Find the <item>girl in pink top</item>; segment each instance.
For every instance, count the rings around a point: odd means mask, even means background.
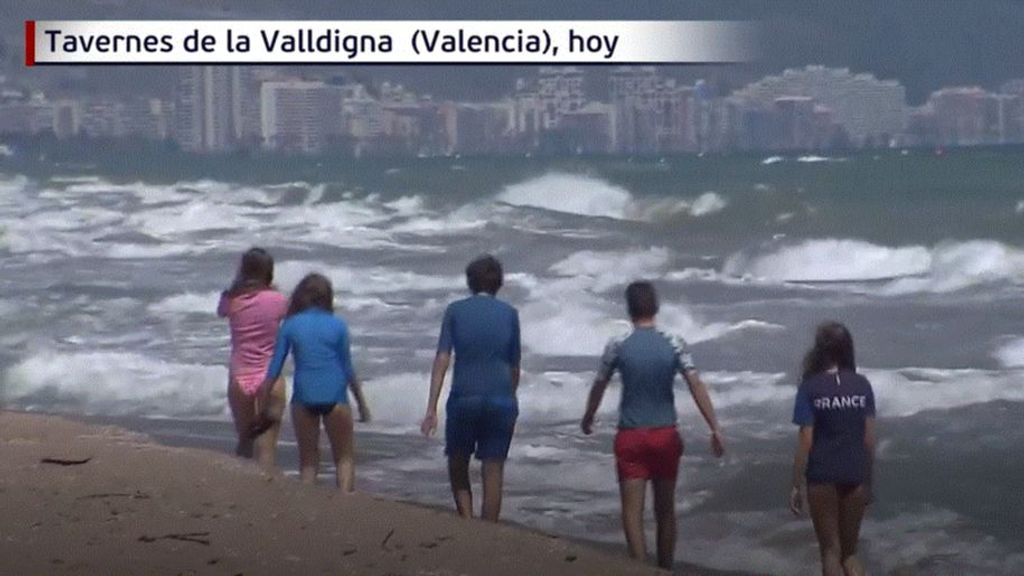
[[[238,436],[236,454],[248,458],[253,457],[254,441],[248,432],[264,407],[258,405],[257,392],[263,380],[272,357],[279,325],[287,309],[287,299],[273,287],[273,260],[268,252],[260,248],[252,248],[243,254],[237,274],[231,286],[222,293],[217,311],[218,316],[228,318],[231,332],[231,351],[229,369],[228,398]],[[271,468],[274,464],[279,425],[274,425],[255,441],[257,457],[262,467]],[[279,378],[274,384],[266,410],[277,415],[278,423],[285,404],[284,378]]]

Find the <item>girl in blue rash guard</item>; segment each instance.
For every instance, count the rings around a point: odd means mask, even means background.
[[[807,498],[821,553],[822,573],[826,576],[859,576],[865,573],[856,555],[860,526],[866,507],[872,500],[872,473],[875,438],[875,402],[872,387],[868,380],[856,372],[852,337],[846,327],[836,322],[827,322],[818,327],[814,344],[804,360],[803,381],[798,390],[794,410],[793,423],[800,426],[798,447],[795,458],[790,507],[794,514],[801,515],[805,479]]]
[[[329,280],[318,274],[310,274],[301,281],[293,292],[286,317],[278,332],[274,354],[260,392],[269,395],[272,383],[279,378],[289,351],[293,351],[295,368],[292,404],[292,418],[299,450],[301,478],[304,483],[315,483],[319,461],[319,433],[321,420],[329,438],[336,466],[338,487],[345,493],[354,491],[354,450],[352,413],[348,401],[348,389],[353,392],[359,407],[360,422],[369,422],[370,415],[351,361],[348,327],[345,322],[333,314],[333,291]]]

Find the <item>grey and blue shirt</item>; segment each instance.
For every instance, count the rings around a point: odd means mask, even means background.
[[[654,327],[635,328],[629,333],[611,340],[607,345],[602,356],[598,373],[598,380],[609,380],[616,371],[620,373],[622,381],[619,428],[636,428],[674,426],[677,420],[674,398],[674,382],[676,374],[696,369],[685,342],[680,338],[665,333]]]

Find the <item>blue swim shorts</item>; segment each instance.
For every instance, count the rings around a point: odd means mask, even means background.
[[[477,460],[506,460],[518,415],[518,403],[514,396],[458,396],[449,398],[446,407],[445,454],[450,455],[476,455]]]

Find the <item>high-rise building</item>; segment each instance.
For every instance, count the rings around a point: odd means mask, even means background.
[[[607,154],[613,151],[613,144],[615,140],[615,116],[613,106],[604,103],[591,102],[578,109],[563,113],[559,130],[563,137],[567,151],[578,154]]]
[[[511,133],[514,120],[514,103],[506,101],[493,103],[459,103],[454,106],[455,114],[453,151],[463,154],[488,154],[502,152],[508,145],[507,140]]]
[[[253,139],[259,132],[257,120],[256,82],[251,71],[237,67],[211,66],[191,66],[180,68],[175,103],[176,118],[174,135],[184,150],[202,152],[220,152],[230,150]]]
[[[905,89],[899,82],[892,80],[878,80],[871,74],[852,74],[848,68],[828,68],[821,66],[809,66],[802,69],[787,69],[780,75],[766,77],[735,92],[734,95],[744,100],[751,106],[770,109],[777,98],[792,97],[809,97],[832,111],[835,122],[845,129],[855,145],[886,145],[890,138],[902,132],[905,125]]]
[[[40,91],[27,96],[23,93],[15,90],[4,94],[0,104],[0,134],[8,133],[37,134],[52,131],[54,123],[54,106]]]
[[[261,89],[261,121],[263,146],[269,149],[295,153],[318,153],[324,151],[333,137],[342,132],[342,87],[317,81],[292,81],[263,82]]]
[[[1003,94],[1019,95],[1024,96],[1024,78],[1007,81],[1003,84],[1000,91]]]
[[[659,133],[658,102],[661,81],[654,66],[615,67],[609,75],[611,104],[615,112],[616,136],[615,150],[619,152],[644,154],[657,152],[658,148]]]
[[[128,135],[157,140],[163,140],[169,136],[169,126],[170,108],[167,102],[156,98],[135,98],[127,101],[119,108],[120,128],[122,135]]]
[[[1024,141],[1024,94],[1007,94],[990,94],[986,108],[986,122],[988,129],[988,138],[990,142],[999,144],[1014,143]]]
[[[655,96],[658,119],[658,149],[665,152],[683,152],[696,151],[698,142],[697,125],[699,117],[698,103],[694,87],[686,86],[676,86],[674,80],[666,80]]]
[[[373,98],[362,84],[354,83],[340,86],[341,100],[341,134],[351,140],[351,152],[357,156],[361,156],[365,151],[373,149],[378,143],[380,137],[383,132],[384,114],[381,104],[377,99]]]
[[[231,67],[231,107],[233,136],[236,142],[246,147],[259,145],[261,137],[260,80],[252,67],[243,66]]]
[[[609,76],[611,104],[614,114],[614,150],[618,152],[645,154],[664,152],[668,153],[706,150],[722,138],[714,132],[718,129],[717,104],[706,84],[701,81],[693,86],[677,85],[674,79],[661,77],[654,66],[616,67]]]
[[[79,134],[81,123],[81,104],[76,100],[62,100],[55,103],[53,107],[53,131],[55,136],[61,139],[73,137]]]
[[[543,130],[544,106],[537,91],[526,79],[520,78],[516,80],[513,102],[513,132],[515,136],[515,148],[521,151],[535,149],[540,141],[540,135]]]
[[[815,112],[815,102],[813,98],[798,96],[776,98],[774,108],[779,124],[779,148],[784,149],[790,149],[807,150],[815,147],[816,141]]]
[[[422,156],[431,156],[450,152],[448,145],[452,139],[447,132],[448,123],[443,106],[424,97],[419,100],[383,103],[383,151],[390,153],[411,154]]]
[[[557,128],[563,115],[569,112],[573,112],[582,108],[585,102],[584,81],[584,74],[581,68],[569,66],[563,67],[546,66],[539,69],[539,77],[537,83],[537,95],[541,109],[541,122],[543,130],[551,130]]]
[[[988,122],[986,118],[986,110],[990,95],[980,87],[957,87],[945,88],[932,93],[928,101],[933,112],[939,145],[970,145],[986,143],[988,135]]]

